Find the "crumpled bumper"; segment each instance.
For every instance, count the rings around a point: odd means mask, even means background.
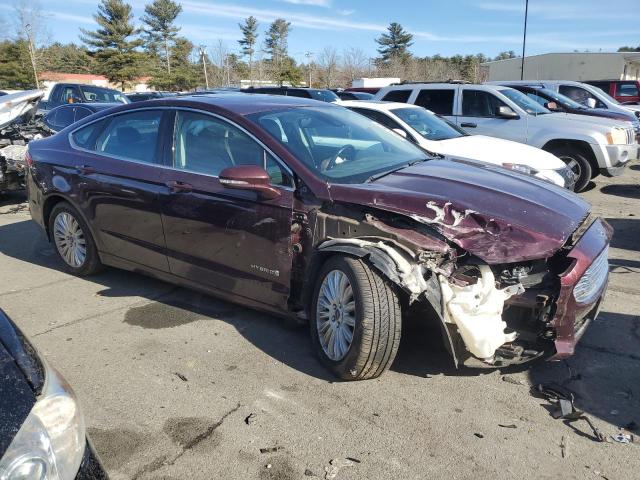
[[[613,231],[612,227],[602,219],[597,219],[581,237],[567,256],[572,262],[570,266],[560,277],[560,291],[556,304],[556,310],[550,325],[556,331],[555,344],[556,351],[550,360],[560,360],[571,356],[574,352],[575,346],[585,331],[588,325],[598,314],[608,283],[608,272],[595,278],[586,295],[579,295],[580,301],[576,299],[575,290],[580,281],[585,275],[590,276],[592,266],[597,267],[596,262],[601,254],[605,256]]]

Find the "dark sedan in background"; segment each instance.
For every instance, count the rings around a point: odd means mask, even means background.
[[[66,104],[54,108],[44,115],[43,122],[51,132],[55,133],[82,119],[91,115],[94,113],[120,105],[122,103],[87,103],[83,104]]]
[[[0,478],[8,480],[98,480],[108,478],[86,435],[82,412],[73,392],[59,373],[45,362],[11,320],[0,309]]]
[[[286,96],[231,94],[167,98],[117,107],[85,119],[49,138],[29,143],[27,186],[31,215],[50,239],[64,267],[73,274],[87,275],[98,271],[104,264],[143,273],[251,307],[308,322],[313,345],[321,360],[339,377],[351,380],[375,378],[391,366],[399,346],[403,314],[410,310],[442,327],[444,341],[456,364],[493,368],[545,357],[565,359],[596,314],[607,285],[610,226],[589,213],[590,205],[571,192],[517,172],[484,163],[434,158],[394,132],[361,115],[334,104]]]

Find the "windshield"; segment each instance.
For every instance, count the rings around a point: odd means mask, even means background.
[[[595,92],[596,94],[606,98],[608,100],[612,103],[620,106],[620,102],[618,101],[613,97],[612,97],[603,90],[598,87],[592,86],[591,87]]]
[[[536,92],[539,92],[561,105],[574,109],[586,109],[585,106],[577,102],[566,96],[551,90],[544,88],[536,89]]]
[[[551,113],[550,111],[542,106],[538,103],[527,96],[521,92],[513,89],[505,89],[500,91],[501,95],[502,94],[521,108],[527,113],[533,115],[538,115]]]
[[[363,116],[343,108],[328,107],[304,107],[275,111],[260,112],[248,115],[249,119],[259,125],[287,149],[292,154],[325,180],[334,183],[363,183],[373,176],[393,171],[413,163],[429,159],[425,152],[386,128]]]
[[[338,96],[333,92],[329,90],[309,90],[310,95],[313,99],[331,103],[340,100]]]
[[[82,93],[88,102],[95,103],[130,103],[130,100],[125,95],[118,91],[114,90],[90,86],[81,86]]]
[[[453,127],[442,119],[422,108],[415,108],[407,107],[403,108],[391,109],[392,112],[426,139],[436,141],[460,137],[466,135]]]

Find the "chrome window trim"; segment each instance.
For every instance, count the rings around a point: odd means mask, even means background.
[[[285,171],[291,177],[294,184],[296,176],[288,165],[282,160],[269,148],[262,142],[244,128],[221,115],[195,108],[183,107],[153,106],[112,113],[91,121],[70,131],[68,135],[68,141],[72,148],[76,150],[96,155],[103,156],[126,162],[157,167],[167,170],[190,173],[218,179],[219,181],[219,176],[185,169],[180,169],[173,166],[169,166],[154,162],[154,163],[143,162],[138,160],[88,149],[81,147],[75,143],[73,136],[76,132],[93,124],[104,120],[108,118],[135,112],[155,110],[161,111],[165,110],[174,111],[190,111],[214,117],[237,128],[248,136],[262,147],[264,151],[269,153],[274,159]],[[274,188],[280,188],[287,191],[295,191],[296,187],[273,184]],[[172,137],[172,149],[175,148]],[[174,135],[176,123],[174,118]]]

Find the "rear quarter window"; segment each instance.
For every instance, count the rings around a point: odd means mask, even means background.
[[[453,89],[443,89],[439,90],[435,89],[426,89],[420,91],[414,103],[416,105],[420,106],[440,115],[453,115],[454,91]]]
[[[382,99],[384,101],[407,103],[408,100],[413,90],[407,89],[400,89],[398,90],[393,90],[387,93]]]
[[[73,143],[78,147],[89,150],[95,150],[95,144],[98,136],[104,128],[105,120],[102,120],[88,125],[73,132],[71,136]]]

